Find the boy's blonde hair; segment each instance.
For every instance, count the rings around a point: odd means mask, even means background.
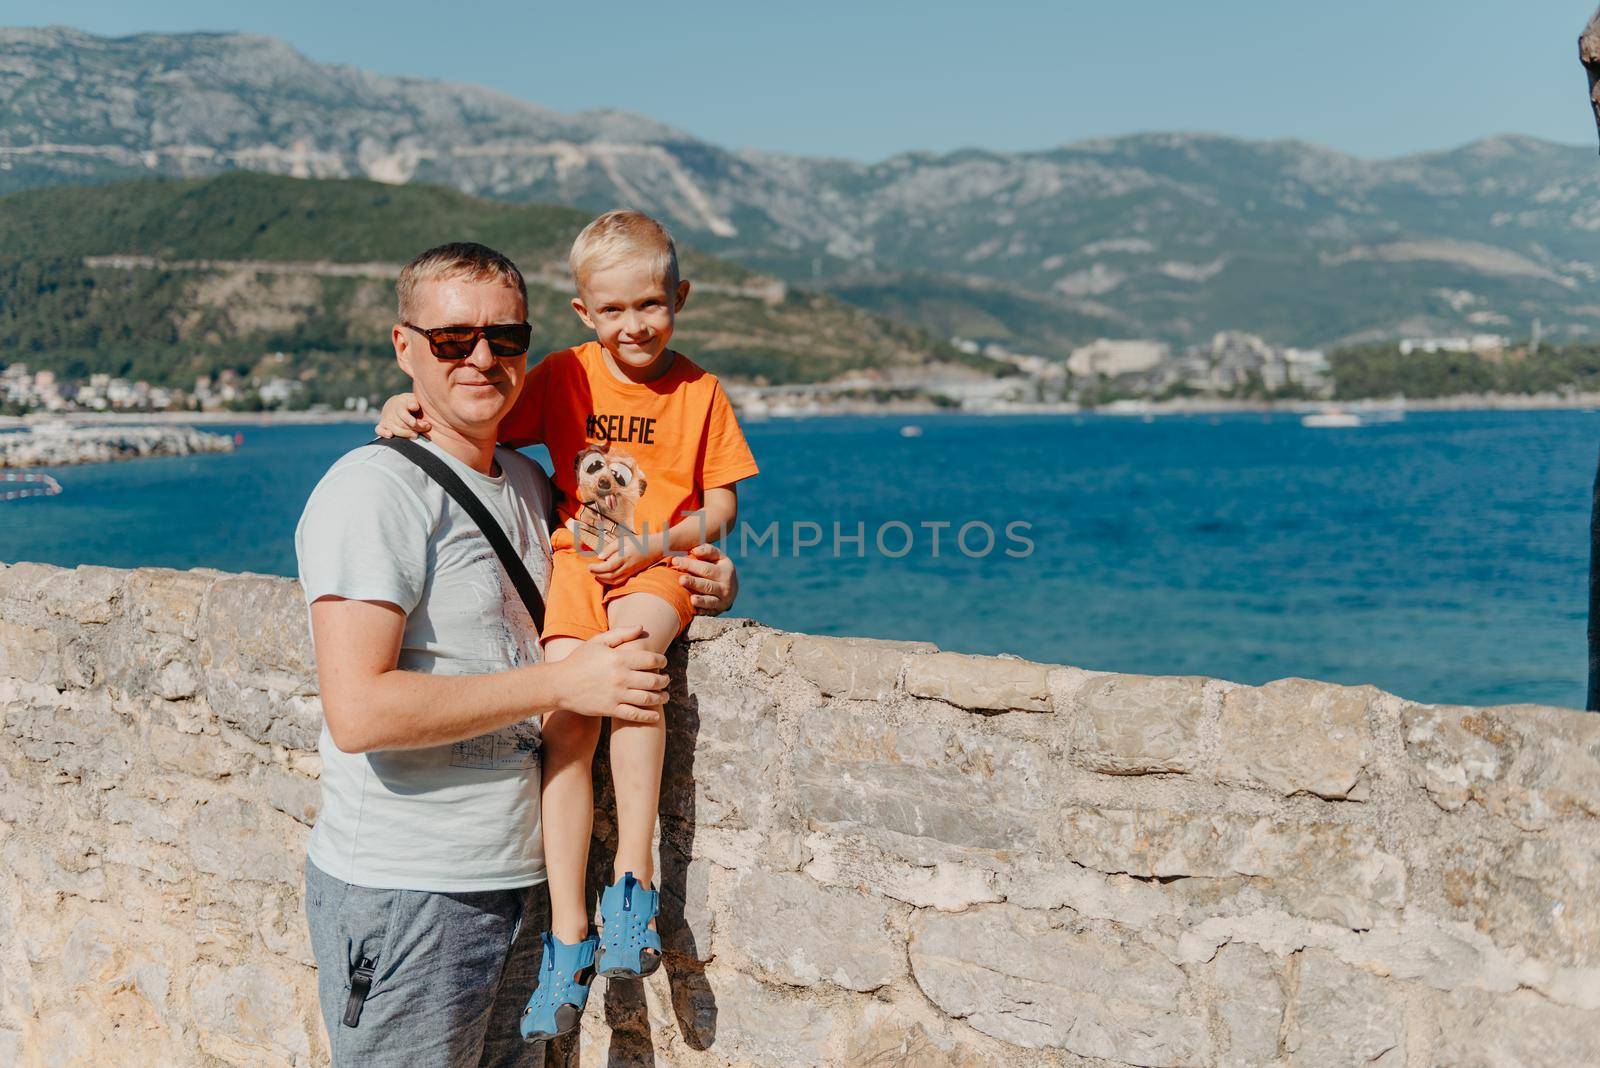
[[[594,219],[575,239],[569,255],[569,265],[575,284],[581,289],[593,273],[634,257],[643,258],[658,278],[665,281],[669,289],[676,289],[680,279],[675,244],[670,234],[659,222],[640,212],[631,210],[613,210]]]
[[[456,242],[435,247],[420,253],[402,268],[396,283],[397,309],[401,321],[412,322],[416,314],[417,288],[422,282],[462,279],[474,282],[498,282],[514,290],[520,295],[525,315],[528,305],[526,282],[518,267],[504,254],[476,242]]]

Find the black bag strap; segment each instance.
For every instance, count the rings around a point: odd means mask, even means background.
[[[415,464],[440,485],[475,522],[494,550],[501,564],[528,611],[538,632],[543,633],[545,617],[544,602],[531,575],[503,529],[482,501],[441,458],[412,440],[397,438],[378,438],[370,443],[391,448]]]

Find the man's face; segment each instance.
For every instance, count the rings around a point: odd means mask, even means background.
[[[426,336],[397,323],[392,332],[397,361],[412,380],[412,389],[430,420],[475,438],[487,433],[491,439],[500,421],[517,397],[526,374],[526,353],[509,359],[492,356],[486,340],[479,338],[472,353],[463,359],[443,359],[433,356]],[[448,326],[487,326],[525,322],[526,309],[520,293],[500,283],[449,279],[423,282],[416,288],[413,324],[430,329]]]
[[[579,287],[579,297],[573,301],[573,308],[618,362],[634,368],[647,368],[665,351],[673,333],[676,313],[681,310],[689,290],[687,280],[671,286],[668,279],[659,278],[649,264],[634,259],[592,271]]]

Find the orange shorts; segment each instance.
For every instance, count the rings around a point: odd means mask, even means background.
[[[653,565],[617,585],[607,586],[600,583],[589,570],[596,557],[569,549],[557,548],[554,553],[542,641],[558,637],[569,637],[585,640],[609,629],[607,607],[614,600],[635,593],[650,593],[671,605],[678,614],[678,634],[682,633],[695,615],[690,593],[680,582],[681,573],[664,561]]]

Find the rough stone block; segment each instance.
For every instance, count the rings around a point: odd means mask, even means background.
[[[1347,965],[1323,950],[1309,949],[1299,955],[1298,984],[1289,1011],[1289,1024],[1284,1041],[1291,1065],[1313,1068],[1364,1068],[1369,1065],[1398,1068],[1405,1063],[1401,989],[1370,973]]]
[[[1240,687],[1226,694],[1223,705],[1218,776],[1222,781],[1262,786],[1283,794],[1308,793],[1331,799],[1358,799],[1365,785],[1363,774],[1372,756],[1372,746],[1365,710],[1379,692],[1371,687],[1345,687],[1299,679],[1284,679],[1258,688]]]
[[[273,808],[309,827],[315,823],[320,803],[320,787],[318,782],[303,775],[274,766],[258,766],[252,776],[252,782]]]
[[[963,1019],[984,1034],[1028,1049],[1061,1048],[1079,1055],[1145,1065],[1200,1064],[1210,1056],[1210,1042],[1204,1020],[1183,1006],[1186,981],[1182,971],[1150,947],[1111,940],[1093,932],[1054,925],[1047,916],[1005,905],[991,905],[956,914],[922,911],[914,919],[910,947],[911,969],[920,988],[946,1015]]]
[[[174,803],[162,805],[118,791],[108,799],[102,814],[107,823],[113,825],[127,825],[137,840],[175,845],[180,841],[181,821],[188,807]]]
[[[661,798],[664,834],[672,821],[701,833],[712,829],[743,830],[768,826],[775,803],[774,788],[788,747],[780,733],[781,719],[768,697],[735,692],[728,694],[708,690],[691,694],[675,694],[666,712],[668,725]]]
[[[801,817],[832,830],[844,825],[865,835],[875,844],[893,851],[895,835],[932,838],[940,842],[983,849],[1025,850],[1038,844],[1053,807],[1042,785],[1049,758],[1044,746],[983,729],[984,720],[961,716],[961,726],[913,716],[905,721],[866,714],[814,717],[806,723],[807,744],[794,751],[794,793]]]
[[[1211,968],[1212,983],[1217,995],[1216,1013],[1223,1027],[1223,1048],[1218,1061],[1220,1068],[1254,1068],[1272,1061],[1277,1054],[1279,1033],[1285,1005],[1283,992],[1266,954],[1256,947],[1243,944],[1227,944],[1218,951]]]
[[[82,636],[69,639],[62,650],[61,661],[63,679],[68,686],[83,689],[91,688],[101,681],[103,672],[96,642]]]
[[[117,946],[123,941],[121,933],[102,919],[87,915],[80,918],[73,926],[61,950],[59,959],[62,975],[73,991],[95,991],[111,978],[116,968],[118,955]]]
[[[204,779],[219,779],[243,773],[251,764],[248,756],[228,747],[216,735],[186,733],[158,723],[151,723],[146,730],[146,744],[158,767]]]
[[[1065,1064],[1052,1055],[1013,1046],[983,1036],[961,1022],[942,1017],[918,992],[902,997],[897,990],[866,1005],[856,1020],[848,1041],[836,1063],[857,1068],[1038,1068],[1042,1064]]]
[[[1556,1004],[1532,991],[1520,990],[1494,996],[1480,991],[1463,991],[1433,997],[1426,1014],[1436,1030],[1428,1036],[1427,1045],[1433,1063],[1460,1068],[1504,1068],[1510,1066],[1600,1065],[1600,1011]]]
[[[663,840],[660,850],[661,928],[664,950],[698,961],[708,961],[714,957],[713,926],[713,910],[710,894],[712,866],[708,860],[687,857],[668,840]]]
[[[1454,812],[1470,801],[1526,830],[1542,830],[1553,820],[1600,816],[1600,718],[1592,714],[1528,706],[1480,709],[1445,706],[1408,705],[1401,712],[1401,727],[1414,776],[1440,808]]]
[[[1050,666],[1002,657],[982,657],[951,653],[935,653],[915,658],[906,668],[906,691],[915,696],[940,700],[968,709],[996,711],[1051,711],[1049,679]]]
[[[31,700],[12,702],[6,712],[5,731],[21,755],[47,766],[52,775],[64,775],[105,788],[124,781],[132,764],[134,750],[130,729],[91,695],[68,692],[52,705]]]
[[[787,634],[775,634],[765,640],[757,658],[757,668],[770,676],[792,671],[816,684],[823,694],[853,700],[883,700],[895,691],[902,668],[909,654],[932,651],[937,647],[923,643]]]
[[[193,697],[198,689],[198,681],[196,669],[187,657],[168,660],[157,672],[153,681],[153,688],[157,695],[166,700],[180,700]]]
[[[836,1026],[848,1026],[847,1019],[837,1006],[802,995],[800,991],[773,987],[731,969],[715,967],[704,973],[705,985],[692,1005],[679,1000],[678,1014],[686,1033],[714,1037],[716,1055],[736,1064],[783,1065],[798,1068],[831,1064],[830,1043]]]
[[[1600,856],[1592,846],[1556,838],[1523,837],[1504,842],[1466,836],[1443,839],[1429,854],[1426,868],[1439,876],[1447,916],[1465,921],[1503,947],[1515,947],[1532,956],[1563,965],[1594,968],[1600,965]]]
[[[828,888],[802,874],[774,873],[754,869],[741,873],[720,905],[717,923],[719,943],[753,962],[766,974],[790,985],[811,986],[824,982],[866,993],[886,985],[904,973],[905,957],[900,937],[893,931],[890,904],[875,896]]]
[[[295,848],[304,846],[305,834],[287,834],[287,828],[297,827],[262,804],[251,804],[237,797],[222,796],[203,804],[187,820],[184,830],[184,840],[187,853],[198,871],[221,877],[225,880],[247,880],[266,883],[293,882],[298,876]]]
[[[1138,774],[1193,771],[1201,761],[1200,727],[1204,714],[1204,679],[1193,677],[1163,677],[1113,675],[1089,682],[1083,691],[1082,706],[1073,741],[1074,752],[1091,770],[1111,774]]]
[[[56,636],[47,630],[24,626],[0,619],[0,677],[8,677],[30,682],[60,687],[66,684]]]
[[[43,604],[52,615],[81,624],[105,624],[116,616],[128,573],[124,570],[85,565],[69,571],[61,570],[55,580],[44,585]]]
[[[241,682],[237,677],[209,668],[201,677],[207,704],[220,722],[236,728],[252,741],[280,745],[290,749],[309,750],[317,746],[322,724],[320,700],[315,697],[292,695],[278,689],[263,689]]]
[[[1311,918],[1326,919],[1359,931],[1372,928],[1380,909],[1398,909],[1405,904],[1406,874],[1403,861],[1379,848],[1375,832],[1365,827],[1334,823],[1310,823],[1231,813],[1197,813],[1163,809],[1094,809],[1075,807],[1062,811],[1063,839],[1067,856],[1083,865],[1106,873],[1125,873],[1144,878],[1225,878],[1245,876],[1291,911]]]
[[[153,568],[142,568],[132,572],[125,592],[129,613],[145,630],[193,640],[198,637],[198,626],[204,595],[216,581],[215,574],[200,572],[184,572]]]
[[[163,696],[162,690],[175,692],[183,689],[186,675],[191,684],[195,681],[194,644],[174,635],[151,633],[142,629],[119,627],[108,630],[94,645],[108,686],[121,694]]]
[[[854,835],[838,831],[810,834],[804,843],[810,858],[803,869],[808,876],[830,886],[866,890],[919,907],[931,907],[946,911],[959,911],[976,904],[1000,901],[1004,896],[997,888],[996,867],[1011,867],[990,854],[982,858],[991,864],[976,863],[965,851],[944,849],[931,842],[913,858],[907,858],[901,841],[893,843],[888,852],[873,845],[870,834]]]
[[[41,603],[43,592],[48,585],[59,580],[62,569],[48,565],[30,562],[19,562],[8,565],[0,574],[0,602],[9,602],[4,615],[8,618],[16,618],[19,612],[36,607]]]
[[[305,606],[298,584],[287,580],[262,576],[239,576],[219,579],[206,597],[200,628],[201,662],[208,672],[226,675],[246,686],[301,695],[316,693],[315,666]]]
[[[294,983],[288,974],[263,962],[247,962],[225,967],[203,962],[194,971],[188,986],[189,1004],[208,1052],[230,1061],[255,1051],[257,1057],[264,1051],[285,1062],[302,1063],[310,1057],[311,1045],[297,1002]]]
[[[755,627],[756,623],[753,619],[729,616],[696,616],[685,633],[684,639],[691,642],[699,642],[712,640],[732,631]]]

